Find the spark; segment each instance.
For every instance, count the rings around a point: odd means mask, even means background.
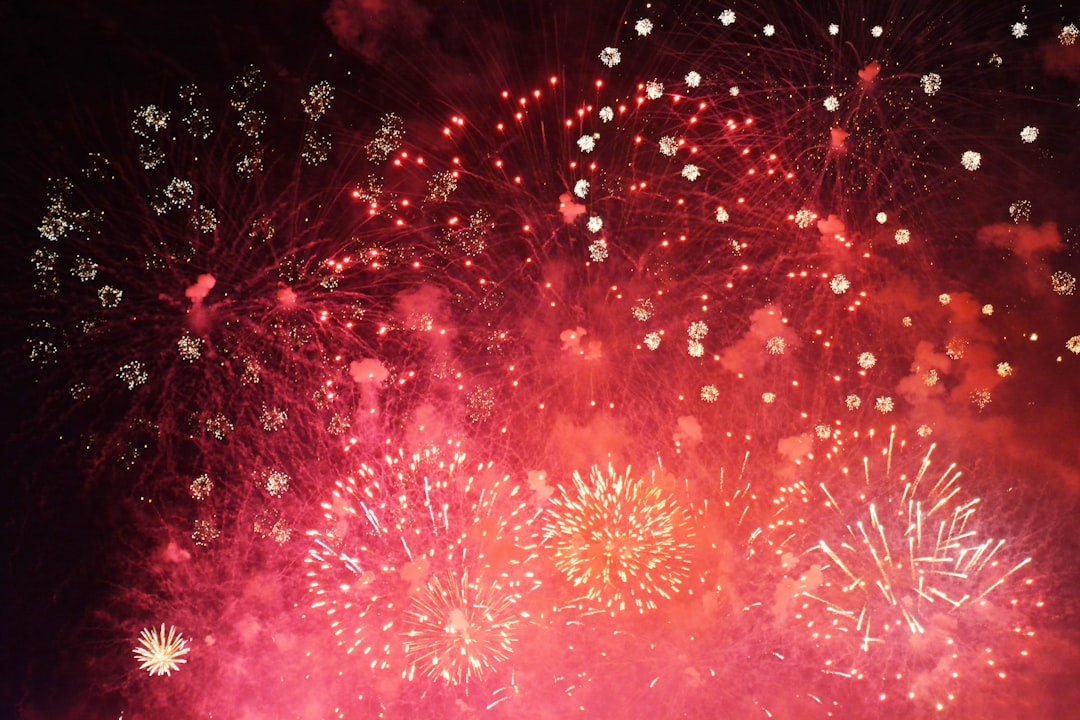
[[[613,615],[630,609],[643,613],[677,594],[688,577],[693,534],[688,515],[673,498],[657,487],[655,475],[645,479],[632,476],[630,468],[620,474],[609,464],[606,473],[596,466],[591,467],[587,481],[575,470],[572,486],[560,486],[557,495],[553,496],[543,532],[545,542],[551,545],[555,564],[572,586],[582,592],[587,600],[598,604]]]
[[[948,634],[942,616],[959,613],[977,614],[982,601],[1032,560],[1006,560],[1006,541],[980,537],[977,513],[982,499],[965,495],[956,463],[932,472],[933,444],[914,466],[914,473],[898,472],[900,443],[892,432],[878,462],[866,457],[850,477],[845,466],[840,482],[818,481],[816,488],[827,502],[829,518],[823,516],[819,540],[808,549],[804,558],[813,566],[802,571],[821,575],[798,592],[797,615],[828,654],[829,668],[844,668],[844,676],[880,675],[882,682],[905,678],[893,670],[895,652],[907,648],[897,661],[902,665],[915,659],[926,642],[940,643],[941,653],[956,654],[956,639]],[[791,498],[813,496],[809,484],[801,481],[788,490]],[[854,645],[860,653],[847,655],[843,648]],[[921,427],[920,436],[929,435],[929,426]]]
[[[136,660],[140,662],[140,669],[145,670],[152,676],[170,675],[174,671],[178,671],[187,661],[183,656],[190,652],[187,642],[174,626],[170,626],[167,632],[164,622],[159,631],[145,627],[141,632],[139,639],[140,646],[133,650]]]
[[[511,655],[522,613],[516,606],[521,595],[496,582],[491,583],[449,573],[444,576],[433,577],[413,599],[405,615],[405,651],[417,673],[452,685],[463,684],[482,679],[486,673]]]

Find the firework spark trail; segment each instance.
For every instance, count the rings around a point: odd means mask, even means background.
[[[816,480],[799,480],[783,488],[784,503],[795,509],[802,536],[821,533],[803,552],[795,570],[799,576],[789,600],[793,619],[806,625],[811,642],[823,652],[823,672],[867,681],[880,688],[881,701],[903,698],[940,705],[954,698],[956,690],[951,687],[963,666],[973,673],[977,654],[971,648],[991,638],[966,637],[968,623],[978,626],[989,596],[1031,563],[1031,557],[1019,559],[1005,550],[1007,541],[980,537],[976,511],[982,500],[966,496],[959,483],[960,473],[952,463],[939,474],[931,471],[932,444],[910,474],[900,469],[911,464],[893,430],[879,460],[863,458],[861,473],[849,473],[848,467],[827,467],[824,472],[840,476],[835,480],[826,479],[813,458],[803,466]],[[833,447],[825,462],[849,456],[854,448]],[[919,693],[930,677],[936,677],[926,697]]]
[[[732,394],[790,402],[816,421],[847,407],[851,418],[898,408],[889,386],[915,352],[915,334],[890,336],[898,345],[882,346],[881,323],[910,327],[912,320],[893,297],[932,254],[929,250],[879,256],[870,243],[911,241],[907,222],[934,216],[912,210],[933,193],[922,179],[882,197],[880,154],[907,168],[913,155],[948,186],[956,181],[940,153],[924,151],[929,139],[941,146],[964,135],[958,110],[995,72],[986,63],[939,94],[915,67],[981,62],[983,46],[965,45],[960,55],[889,61],[880,54],[928,30],[899,12],[879,29],[863,18],[839,17],[838,32],[800,8],[787,18],[758,18],[757,10],[726,23],[644,33],[633,52],[663,60],[655,67],[639,61],[629,79],[616,65],[631,53],[603,53],[599,81],[578,87],[560,75],[530,92],[503,91],[504,115],[493,129],[500,151],[490,154],[490,130],[456,115],[447,128],[474,157],[457,157],[459,219],[479,213],[475,199],[505,193],[511,200],[485,210],[483,227],[499,229],[509,254],[481,253],[475,263],[500,291],[484,316],[484,327],[503,339],[496,398],[519,413],[517,399],[551,388],[540,409],[562,408],[566,399],[636,417],[649,414],[632,382],[623,382],[626,368],[654,375],[663,361],[681,380],[671,398],[681,402],[699,396],[708,403]],[[737,94],[722,79],[674,70],[728,51],[722,42],[689,52],[675,38],[716,36],[785,72],[763,73],[789,79],[776,88],[750,72],[748,61],[734,53],[727,64],[741,69]],[[780,139],[803,152],[813,137],[828,135],[831,120],[815,96],[829,83],[850,82],[859,90],[843,122],[850,126],[850,151],[803,156],[780,149]],[[708,316],[713,332],[691,364],[672,355],[678,326],[695,321]],[[840,359],[843,351],[862,352],[868,345],[891,361],[867,388]],[[752,325],[744,340],[760,343],[756,359],[736,339],[754,311],[765,310],[780,322],[770,334]],[[562,348],[588,362],[536,364],[536,352],[555,355],[566,332],[579,340]],[[979,35],[951,18],[931,27],[945,37]],[[514,328],[525,307],[545,309],[544,323]],[[849,44],[868,58],[864,67],[843,55]],[[778,105],[798,110],[790,124],[779,120]],[[937,230],[932,221],[915,232],[929,243]],[[803,27],[813,27],[803,44],[786,43]],[[771,45],[761,43],[760,24],[773,26]],[[763,307],[745,304],[763,293],[773,300]],[[760,383],[768,354],[774,377]],[[716,197],[734,197],[718,212]],[[812,76],[821,64],[829,78]]]
[[[614,614],[632,610],[643,613],[678,594],[690,571],[689,556],[693,548],[693,532],[688,513],[658,487],[650,480],[633,476],[630,470],[620,474],[610,464],[606,473],[594,465],[586,481],[575,471],[572,487],[562,487],[552,502],[544,532],[545,539],[553,548],[555,564],[572,586],[583,591],[586,600]]]
[[[538,585],[528,564],[535,553],[517,543],[527,543],[532,516],[509,478],[495,478],[490,465],[466,476],[463,454],[449,445],[406,456],[404,451],[387,455],[380,467],[362,466],[355,476],[337,482],[333,500],[324,504],[326,529],[308,531],[313,543],[307,558],[311,609],[326,614],[338,645],[374,669],[396,671],[404,680],[422,676],[452,684],[478,679],[510,654],[515,626],[528,615],[515,604]]]

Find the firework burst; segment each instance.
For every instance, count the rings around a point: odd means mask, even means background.
[[[469,475],[462,467],[466,457],[454,447],[429,448],[407,457],[401,450],[376,467],[363,465],[355,476],[337,482],[332,501],[323,505],[325,528],[307,532],[314,544],[307,557],[311,608],[326,614],[338,645],[372,669],[396,671],[405,680],[419,675],[453,684],[478,678],[510,653],[512,629],[522,616],[515,602],[537,584],[526,564],[533,553],[517,544],[529,542],[527,530],[532,521],[516,487],[505,477],[496,477],[489,466]]]
[[[932,445],[910,470],[903,443],[892,433],[879,458],[862,458],[862,468],[830,467],[822,473],[813,461],[806,464],[816,477],[783,488],[781,502],[794,507],[799,519],[789,524],[804,538],[817,538],[798,558],[784,553],[784,563],[795,568],[798,580],[782,583],[781,596],[791,590],[790,608],[784,611],[796,622],[804,623],[811,641],[822,652],[824,673],[864,681],[877,688],[882,701],[912,700],[941,704],[954,698],[953,681],[973,667],[974,648],[990,638],[969,636],[992,610],[991,600],[1031,562],[1031,558],[1016,558],[1004,539],[982,537],[976,511],[982,500],[964,493],[956,465],[931,471]]]
[[[126,144],[53,186],[32,255],[39,298],[29,350],[64,403],[63,437],[85,437],[95,478],[125,472],[122,501],[133,505],[141,542],[120,547],[130,577],[116,611],[124,649],[147,617],[168,617],[198,639],[198,660],[172,681],[131,686],[132,712],[263,716],[468,715],[491,687],[491,717],[533,716],[555,687],[560,713],[633,718],[654,707],[675,715],[824,716],[865,703],[901,717],[948,704],[976,667],[1006,668],[1029,636],[1025,610],[1003,598],[1034,565],[985,533],[996,496],[972,497],[926,453],[912,464],[900,446],[839,471],[842,430],[890,414],[930,435],[934,420],[1008,433],[1009,390],[1034,364],[1005,348],[1040,347],[996,282],[969,287],[955,256],[996,279],[1014,271],[998,261],[1018,256],[1059,309],[1069,302],[1075,273],[1049,267],[1064,234],[1026,224],[1045,209],[1013,195],[1029,159],[1050,159],[1063,135],[1028,106],[1033,51],[997,10],[950,2],[930,12],[913,0],[880,7],[851,1],[819,15],[799,4],[751,3],[675,12],[653,4],[638,18],[616,13],[595,44],[602,11],[546,37],[596,47],[520,77],[504,78],[515,62],[480,63],[469,86],[447,81],[436,47],[452,36],[491,59],[502,52],[466,3],[430,43],[402,48],[399,65],[423,68],[423,83],[371,76],[361,98],[319,82],[293,94],[282,112],[253,71],[217,95],[185,87],[179,99],[138,108]],[[143,632],[135,656],[153,676],[177,670],[188,646],[164,627]],[[686,485],[611,466],[655,453],[671,457]],[[369,98],[396,99],[403,117],[378,107],[380,129],[358,130],[353,111]],[[335,2],[326,16],[365,33],[377,25],[343,15],[366,4]],[[752,450],[757,466],[705,482]],[[999,216],[1013,225],[977,232],[970,219]],[[438,448],[416,439],[449,417]],[[461,448],[497,461],[470,468]],[[797,479],[765,469],[795,461]],[[275,692],[257,693],[268,676],[281,680]],[[110,658],[136,676],[126,651]]]
[[[133,652],[136,658],[140,663],[140,669],[145,670],[152,676],[170,675],[174,671],[178,671],[181,665],[186,663],[187,659],[182,657],[190,652],[187,642],[174,626],[170,626],[166,633],[166,626],[162,624],[159,631],[152,629],[143,629],[139,637],[140,646],[135,648]]]
[[[480,679],[495,666],[510,657],[523,614],[517,606],[521,594],[507,590],[501,583],[487,583],[482,580],[449,574],[432,577],[412,601],[405,618],[406,636],[405,651],[412,665],[423,675],[452,685]]]
[[[655,473],[651,479],[637,478],[629,469],[620,475],[610,464],[606,473],[597,466],[592,467],[587,481],[575,470],[572,487],[560,486],[558,495],[552,498],[543,535],[553,554],[555,565],[568,581],[590,603],[595,603],[614,615],[630,609],[642,613],[677,595],[689,575],[694,532],[688,514],[672,497],[655,485]]]

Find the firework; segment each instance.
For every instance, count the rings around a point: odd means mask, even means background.
[[[473,679],[480,679],[496,665],[507,659],[511,653],[518,625],[522,620],[522,612],[516,606],[521,596],[504,588],[500,583],[492,583],[448,574],[444,577],[434,576],[413,599],[405,618],[406,633],[405,652],[419,673],[451,684],[466,683]]]
[[[438,207],[444,199],[415,187],[446,172],[402,160],[400,119],[388,118],[372,142],[396,158],[369,152],[362,183],[354,170],[328,169],[334,133],[334,88],[317,82],[292,107],[301,118],[280,129],[270,122],[267,82],[257,70],[247,70],[234,82],[224,108],[219,109],[195,86],[185,86],[174,105],[146,105],[135,112],[130,142],[110,155],[94,154],[79,178],[56,181],[39,226],[43,246],[34,253],[38,289],[44,299],[31,354],[49,376],[68,386],[48,406],[65,423],[91,416],[82,449],[96,479],[116,472],[145,495],[161,499],[189,495],[195,505],[169,504],[199,546],[221,542],[229,528],[240,527],[284,543],[326,464],[353,440],[407,412],[403,404],[456,375],[454,358],[437,335],[445,334],[448,273],[434,286],[413,265],[439,273],[438,248],[401,227],[428,226],[425,198]],[[254,486],[265,504],[233,524]],[[425,372],[429,354],[442,370]]]
[[[805,8],[748,7],[719,25],[711,13],[662,26],[656,17],[641,19],[652,28],[630,47],[601,48],[595,82],[556,75],[530,90],[505,90],[499,122],[461,118],[446,127],[460,149],[456,189],[448,204],[460,222],[483,209],[484,227],[500,232],[506,253],[483,252],[472,258],[492,289],[482,315],[459,318],[462,336],[503,338],[484,369],[492,405],[523,424],[552,423],[562,413],[612,412],[637,436],[665,445],[680,414],[695,413],[724,423],[722,430],[788,435],[799,429],[791,417],[828,418],[850,407],[845,399],[866,376],[837,362],[846,348],[882,357],[873,381],[857,394],[880,401],[861,404],[854,418],[898,410],[904,400],[882,391],[906,373],[920,341],[945,342],[933,336],[944,316],[925,317],[932,288],[914,283],[935,255],[930,245],[942,232],[941,213],[918,212],[961,183],[954,143],[967,139],[966,112],[1000,76],[984,59],[988,45],[1007,40],[1006,23],[992,30],[960,21],[962,7],[949,5],[942,17],[888,10],[877,19],[843,7],[834,18],[815,17]],[[684,354],[673,338],[698,321],[713,328],[709,337],[692,338]],[[637,391],[658,373],[666,375],[667,397]],[[925,323],[912,333],[882,335],[881,325],[911,326],[915,311]],[[764,417],[754,409],[762,396],[786,410]],[[1009,155],[1004,139],[981,153],[1001,161]],[[932,36],[936,47],[912,55],[904,50]],[[721,413],[692,402],[715,403],[720,396],[732,399]],[[499,206],[479,207],[493,194],[506,199]],[[661,422],[635,423],[668,412]],[[491,419],[489,408],[473,417]]]
[[[678,594],[690,571],[689,555],[693,547],[693,532],[688,515],[671,496],[655,485],[655,473],[650,480],[633,476],[629,468],[622,475],[609,465],[606,474],[597,466],[592,467],[587,480],[575,471],[571,487],[560,487],[559,495],[551,499],[555,507],[549,511],[544,536],[552,551],[556,565],[567,581],[589,601],[603,607],[613,615],[630,609],[643,613]]]
[[[181,665],[188,661],[183,656],[190,652],[187,642],[174,626],[170,626],[167,632],[163,623],[159,631],[152,629],[143,629],[139,638],[140,646],[135,648],[133,652],[136,658],[140,663],[140,669],[146,670],[152,676],[170,675],[174,671],[178,671]]]
[[[933,444],[909,472],[904,446],[892,433],[880,459],[862,458],[862,468],[832,467],[821,473],[813,461],[806,465],[814,474],[813,481],[800,480],[784,489],[785,503],[798,509],[802,536],[815,539],[797,558],[785,556],[796,568],[798,579],[785,587],[793,588],[791,620],[804,623],[811,640],[824,653],[823,672],[866,681],[880,693],[880,701],[913,700],[941,704],[953,698],[955,677],[973,668],[974,648],[998,633],[985,628],[991,602],[1032,560],[1015,556],[1004,540],[983,537],[976,512],[982,501],[963,492],[956,464],[932,471]]]
[[[398,670],[404,680],[420,675],[456,684],[481,676],[511,651],[510,631],[521,617],[515,601],[537,585],[526,565],[531,553],[516,543],[527,543],[527,529],[532,519],[509,478],[493,476],[490,466],[473,475],[463,470],[464,455],[452,446],[426,449],[409,457],[403,451],[387,455],[378,467],[363,465],[355,476],[337,482],[332,501],[324,504],[325,529],[308,531],[314,544],[307,558],[311,609],[325,613],[339,646],[373,670]]]
[[[119,517],[133,517],[139,542],[117,546],[131,576],[111,614],[125,647],[144,617],[169,617],[198,639],[198,660],[175,680],[123,687],[133,712],[265,716],[530,716],[540,712],[630,717],[660,706],[670,714],[811,717],[875,703],[900,717],[968,691],[980,627],[1002,668],[1029,637],[1023,603],[1004,604],[1034,564],[984,534],[1000,500],[990,482],[980,502],[962,490],[955,473],[891,449],[854,472],[821,470],[850,428],[887,413],[926,436],[1020,433],[1011,416],[1026,382],[1041,383],[1035,329],[1080,354],[1076,328],[1026,328],[1014,294],[1071,303],[1076,272],[1049,256],[1064,249],[1064,230],[1029,223],[1049,211],[1030,169],[1048,166],[1071,128],[1026,96],[1054,63],[1032,41],[1073,38],[1060,22],[965,7],[848,3],[819,13],[799,4],[698,5],[676,14],[654,4],[637,16],[569,13],[575,32],[564,33],[558,7],[536,38],[559,38],[551,67],[519,68],[511,49],[469,3],[436,23],[439,37],[401,49],[383,78],[379,30],[403,21],[408,9],[370,21],[365,4],[335,2],[327,14],[365,55],[364,85],[303,82],[281,67],[282,94],[248,71],[226,91],[195,89],[135,110],[126,145],[98,156],[47,195],[32,260],[39,292],[29,353],[70,409],[58,414],[64,437],[83,436],[97,479],[123,474]],[[453,79],[441,53],[450,36],[487,61]],[[613,468],[659,454],[671,459],[685,483]],[[144,670],[157,649],[174,641],[164,628],[142,638]],[[743,457],[741,472],[705,481]],[[492,462],[468,467],[462,447]],[[772,466],[795,461],[797,480]],[[430,436],[461,438],[433,448]]]
[[[148,487],[161,475],[187,482],[208,473],[220,490],[238,466],[254,476],[265,470],[247,452],[260,456],[262,466],[290,462],[280,443],[334,446],[334,436],[355,419],[333,400],[354,390],[347,366],[372,354],[372,339],[354,331],[365,311],[364,292],[336,291],[347,242],[319,243],[328,234],[348,238],[358,225],[351,221],[329,228],[330,217],[311,212],[324,203],[348,206],[349,189],[319,187],[320,198],[304,195],[323,157],[308,151],[326,139],[319,123],[331,103],[332,89],[317,83],[296,107],[304,109],[304,161],[296,168],[272,159],[261,75],[248,70],[234,84],[228,108],[217,114],[198,88],[185,86],[175,107],[148,105],[135,112],[132,142],[110,156],[94,154],[80,179],[57,181],[39,229],[45,244],[36,255],[50,260],[38,266],[37,287],[57,311],[39,322],[51,351],[40,360],[68,373],[68,396],[77,406],[63,416],[96,412],[119,420],[92,429],[99,440],[89,456],[93,463],[139,469]]]

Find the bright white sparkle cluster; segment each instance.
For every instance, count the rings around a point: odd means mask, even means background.
[[[651,300],[647,298],[640,298],[631,309],[631,313],[634,318],[642,322],[649,320],[652,316],[654,312],[654,306]]]
[[[708,327],[706,323],[702,321],[695,321],[690,324],[687,331],[689,337],[688,346],[688,354],[692,357],[699,358],[703,356],[704,352],[704,347],[700,340],[706,336],[708,332]]]
[[[603,64],[608,67],[613,67],[617,65],[621,62],[621,53],[616,47],[605,47],[598,56]]]
[[[117,377],[124,383],[129,390],[133,390],[138,387],[148,382],[149,376],[142,362],[137,360],[133,360],[122,365],[117,373]]]
[[[1065,271],[1056,271],[1051,276],[1051,287],[1054,292],[1060,295],[1072,295],[1075,290],[1077,282],[1076,278],[1071,274]]]
[[[201,357],[204,341],[200,338],[192,336],[186,333],[177,341],[178,351],[182,359],[188,362],[193,362]]]
[[[602,262],[608,258],[608,249],[607,244],[604,240],[600,239],[590,244],[588,248],[591,260],[595,262]]]
[[[1027,200],[1018,200],[1010,205],[1009,210],[1009,214],[1015,224],[1029,219],[1032,207],[1031,201]]]
[[[921,83],[923,90],[927,95],[932,96],[936,94],[941,89],[942,83],[942,77],[936,73],[929,73],[921,77]]]
[[[166,632],[166,627],[162,623],[160,631],[148,628],[141,631],[138,646],[133,651],[137,661],[141,662],[140,669],[145,670],[152,676],[171,675],[171,672],[179,670],[179,666],[187,662],[182,656],[189,653],[190,649],[182,635],[171,625]]]
[[[671,136],[662,136],[658,142],[659,149],[662,154],[668,157],[672,157],[676,154],[678,147],[678,143],[677,139]]]

